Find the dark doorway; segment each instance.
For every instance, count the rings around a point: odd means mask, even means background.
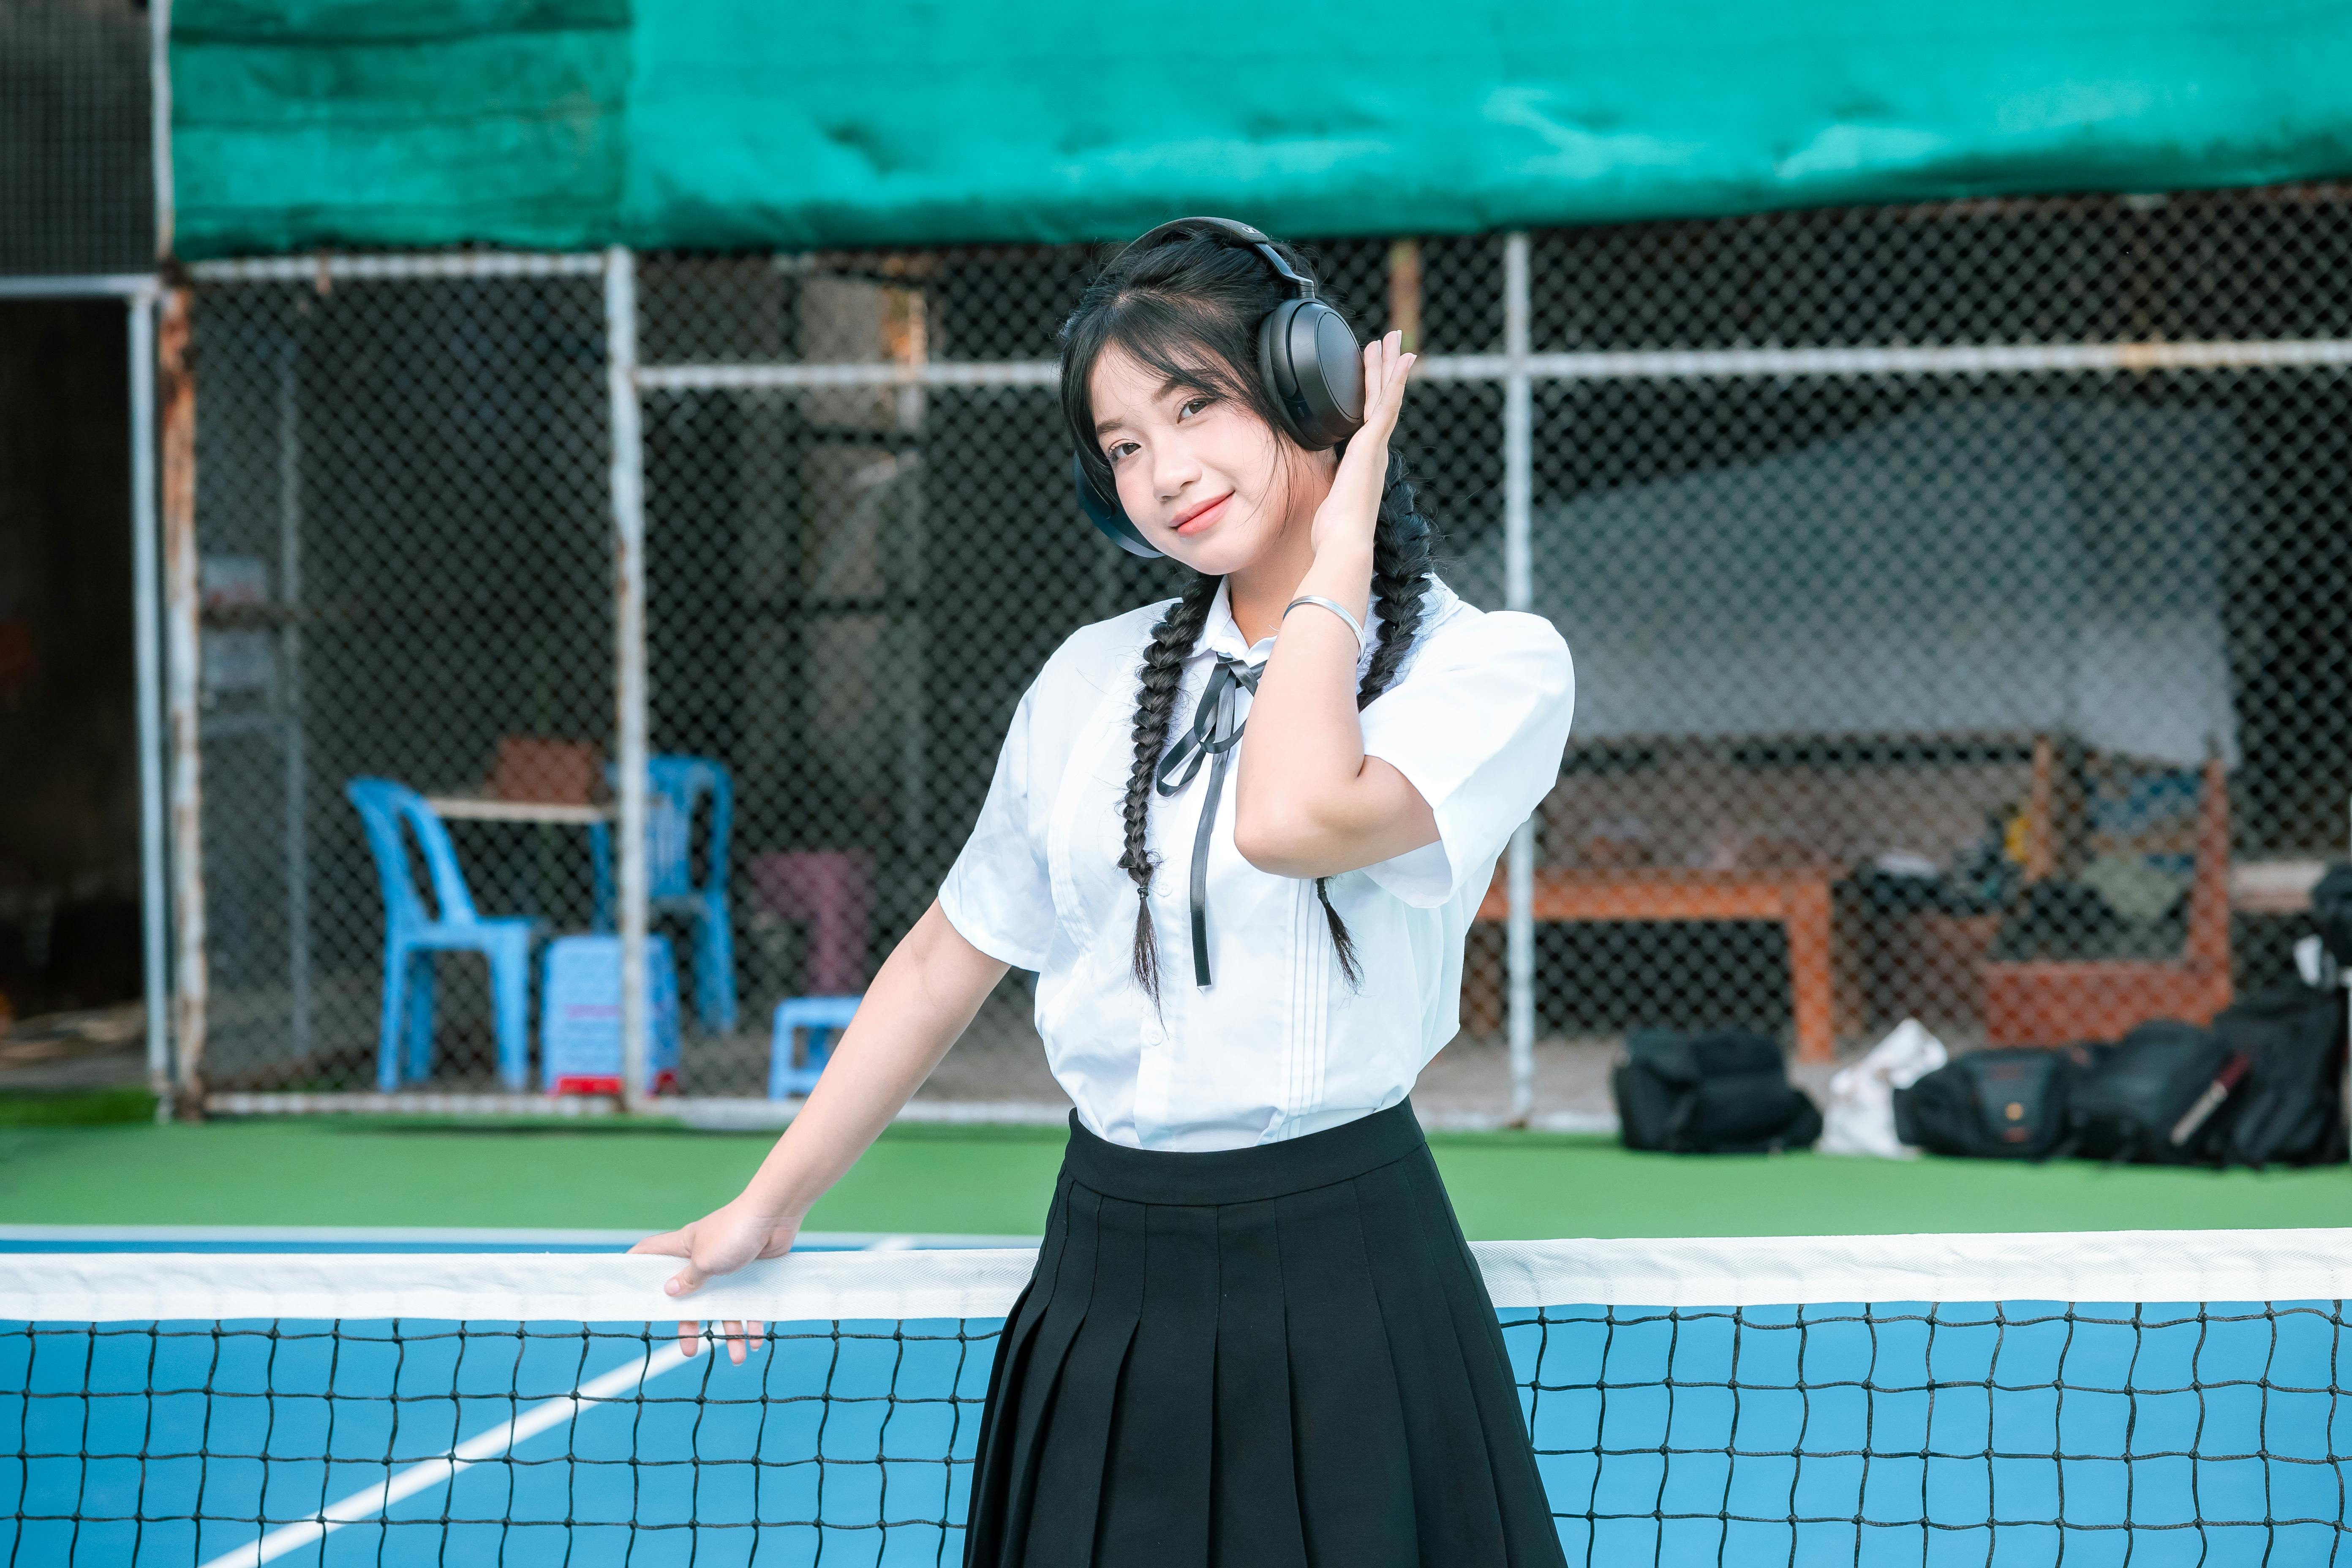
[[[0,301],[0,994],[16,1016],[135,1001],[140,994],[138,763],[134,703],[127,323],[121,301]]]

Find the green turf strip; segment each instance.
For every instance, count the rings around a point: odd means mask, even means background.
[[[770,1142],[769,1137],[571,1124],[526,1129],[317,1120],[164,1126],[0,1126],[0,1223],[668,1228],[732,1197]],[[1924,1160],[1903,1163],[1811,1155],[1697,1158],[1627,1153],[1607,1139],[1503,1133],[1432,1138],[1465,1228],[1473,1237],[1644,1237],[2336,1226],[2352,1222],[2352,1173],[2342,1167],[2256,1173]],[[812,1227],[844,1231],[1035,1234],[1042,1220],[1064,1137],[1059,1130],[919,1126],[887,1134],[810,1217]]]

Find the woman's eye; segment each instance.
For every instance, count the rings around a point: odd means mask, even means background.
[[[1213,402],[1213,398],[1204,395],[1189,399],[1180,409],[1180,419],[1188,417],[1210,405]]]
[[[1137,449],[1135,444],[1130,442],[1120,442],[1113,445],[1106,453],[1106,459],[1114,466],[1128,453]]]

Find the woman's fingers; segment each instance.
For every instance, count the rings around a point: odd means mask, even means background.
[[[728,1320],[718,1322],[715,1337],[724,1344],[730,1362],[736,1365],[744,1364],[748,1353],[759,1351],[764,1344],[764,1321],[754,1320]],[[680,1352],[689,1359],[698,1355],[702,1345],[702,1323],[698,1321],[682,1321],[677,1324]]]
[[[764,1324],[761,1320],[724,1321],[720,1325],[720,1338],[724,1341],[731,1363],[742,1365],[749,1352],[756,1352],[764,1343]]]
[[[1391,398],[1401,384],[1402,366],[1409,358],[1402,349],[1402,332],[1392,331],[1366,345],[1367,384],[1384,399]]]
[[[1402,353],[1401,332],[1392,331],[1365,345],[1364,359],[1366,394],[1365,429],[1378,438],[1384,438],[1392,429],[1401,407],[1403,386],[1417,356]]]
[[[664,1283],[665,1292],[675,1299],[693,1293],[715,1276],[730,1273],[750,1258],[789,1249],[789,1235],[780,1246],[772,1225],[755,1233],[730,1209],[723,1209],[682,1229],[646,1237],[630,1248],[631,1254],[677,1258],[682,1260],[676,1273]],[[718,1324],[732,1362],[741,1365],[749,1350],[757,1350],[764,1340],[764,1323],[750,1320],[727,1320]],[[704,1325],[700,1321],[680,1320],[677,1325],[681,1353],[690,1358],[699,1353]]]
[[[665,1284],[666,1292],[674,1296],[686,1293],[700,1282],[684,1283],[687,1274],[691,1268],[691,1226],[645,1237],[629,1248],[629,1255],[674,1257],[689,1259],[688,1266]],[[677,1324],[677,1342],[682,1354],[691,1359],[698,1353],[701,1324],[697,1321],[679,1321]]]
[[[629,1249],[631,1255],[676,1257],[687,1260],[678,1272],[664,1284],[666,1292],[674,1297],[689,1293],[705,1282],[707,1275],[696,1267],[692,1256],[694,1241],[693,1226],[643,1238]]]
[[[1364,424],[1346,444],[1330,490],[1318,512],[1314,541],[1318,548],[1333,537],[1369,539],[1375,527],[1389,460],[1389,444],[1397,421],[1403,384],[1414,358],[1402,353],[1401,334],[1392,332],[1366,344],[1364,351],[1366,396]]]

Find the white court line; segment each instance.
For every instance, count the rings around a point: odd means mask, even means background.
[[[496,1458],[537,1435],[576,1419],[586,1405],[614,1400],[688,1360],[672,1342],[625,1366],[578,1386],[572,1393],[545,1401],[431,1459],[423,1461],[324,1508],[318,1516],[277,1529],[249,1544],[212,1558],[203,1568],[255,1568],[323,1537],[332,1530],[387,1512],[393,1505],[413,1495],[448,1481],[473,1464]]]

